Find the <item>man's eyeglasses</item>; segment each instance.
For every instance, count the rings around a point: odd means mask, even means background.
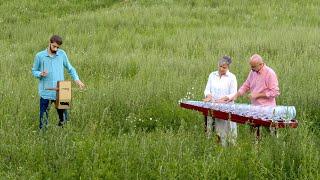
[[[261,68],[261,67],[263,64],[264,63],[259,63],[261,64],[258,64],[254,66],[251,65],[251,69],[254,71],[258,72]]]

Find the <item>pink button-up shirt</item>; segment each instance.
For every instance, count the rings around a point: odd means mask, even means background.
[[[238,92],[242,95],[248,91],[250,90],[251,93],[265,93],[267,97],[263,97],[251,100],[251,104],[254,105],[276,106],[276,102],[275,98],[280,94],[278,84],[277,76],[273,70],[269,67],[265,65],[264,65],[259,72],[257,72],[251,71],[247,78],[247,79],[241,87]]]

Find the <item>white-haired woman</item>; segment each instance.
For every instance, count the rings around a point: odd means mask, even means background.
[[[235,75],[229,71],[229,67],[232,61],[229,56],[224,56],[218,60],[218,70],[213,72],[209,76],[208,81],[204,92],[205,96],[204,102],[208,102],[210,101],[212,102],[225,103],[230,97],[234,96],[237,92],[237,81]],[[237,124],[234,122],[219,119],[215,118],[215,123],[211,116],[207,116],[207,132],[209,137],[213,128],[213,122],[214,124],[215,131],[218,137],[219,142],[221,142],[222,146],[226,146],[229,142],[230,143],[234,144],[237,136]]]

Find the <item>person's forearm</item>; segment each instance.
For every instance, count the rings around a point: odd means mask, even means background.
[[[254,99],[261,98],[266,98],[267,97],[266,93],[253,93],[251,94]]]
[[[238,91],[234,96],[236,98],[237,98],[243,95],[242,93]]]
[[[270,90],[265,93],[265,96],[269,98],[276,97],[280,94],[279,89],[277,88]]]
[[[259,93],[259,97],[262,98],[266,98],[266,96],[267,98],[266,93]]]

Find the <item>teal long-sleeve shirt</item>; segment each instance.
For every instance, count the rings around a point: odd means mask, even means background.
[[[45,99],[55,100],[56,98],[56,91],[50,90],[46,90],[46,88],[56,88],[57,84],[57,81],[63,81],[64,79],[64,68],[65,68],[73,80],[79,80],[79,77],[75,69],[70,63],[66,54],[63,50],[59,49],[58,50],[55,56],[50,56],[47,49],[46,49],[42,51],[37,53],[35,57],[34,62],[32,69],[32,72],[33,76],[39,79],[38,92],[40,96],[41,97]],[[46,70],[49,74],[45,77],[41,77],[40,73]]]

